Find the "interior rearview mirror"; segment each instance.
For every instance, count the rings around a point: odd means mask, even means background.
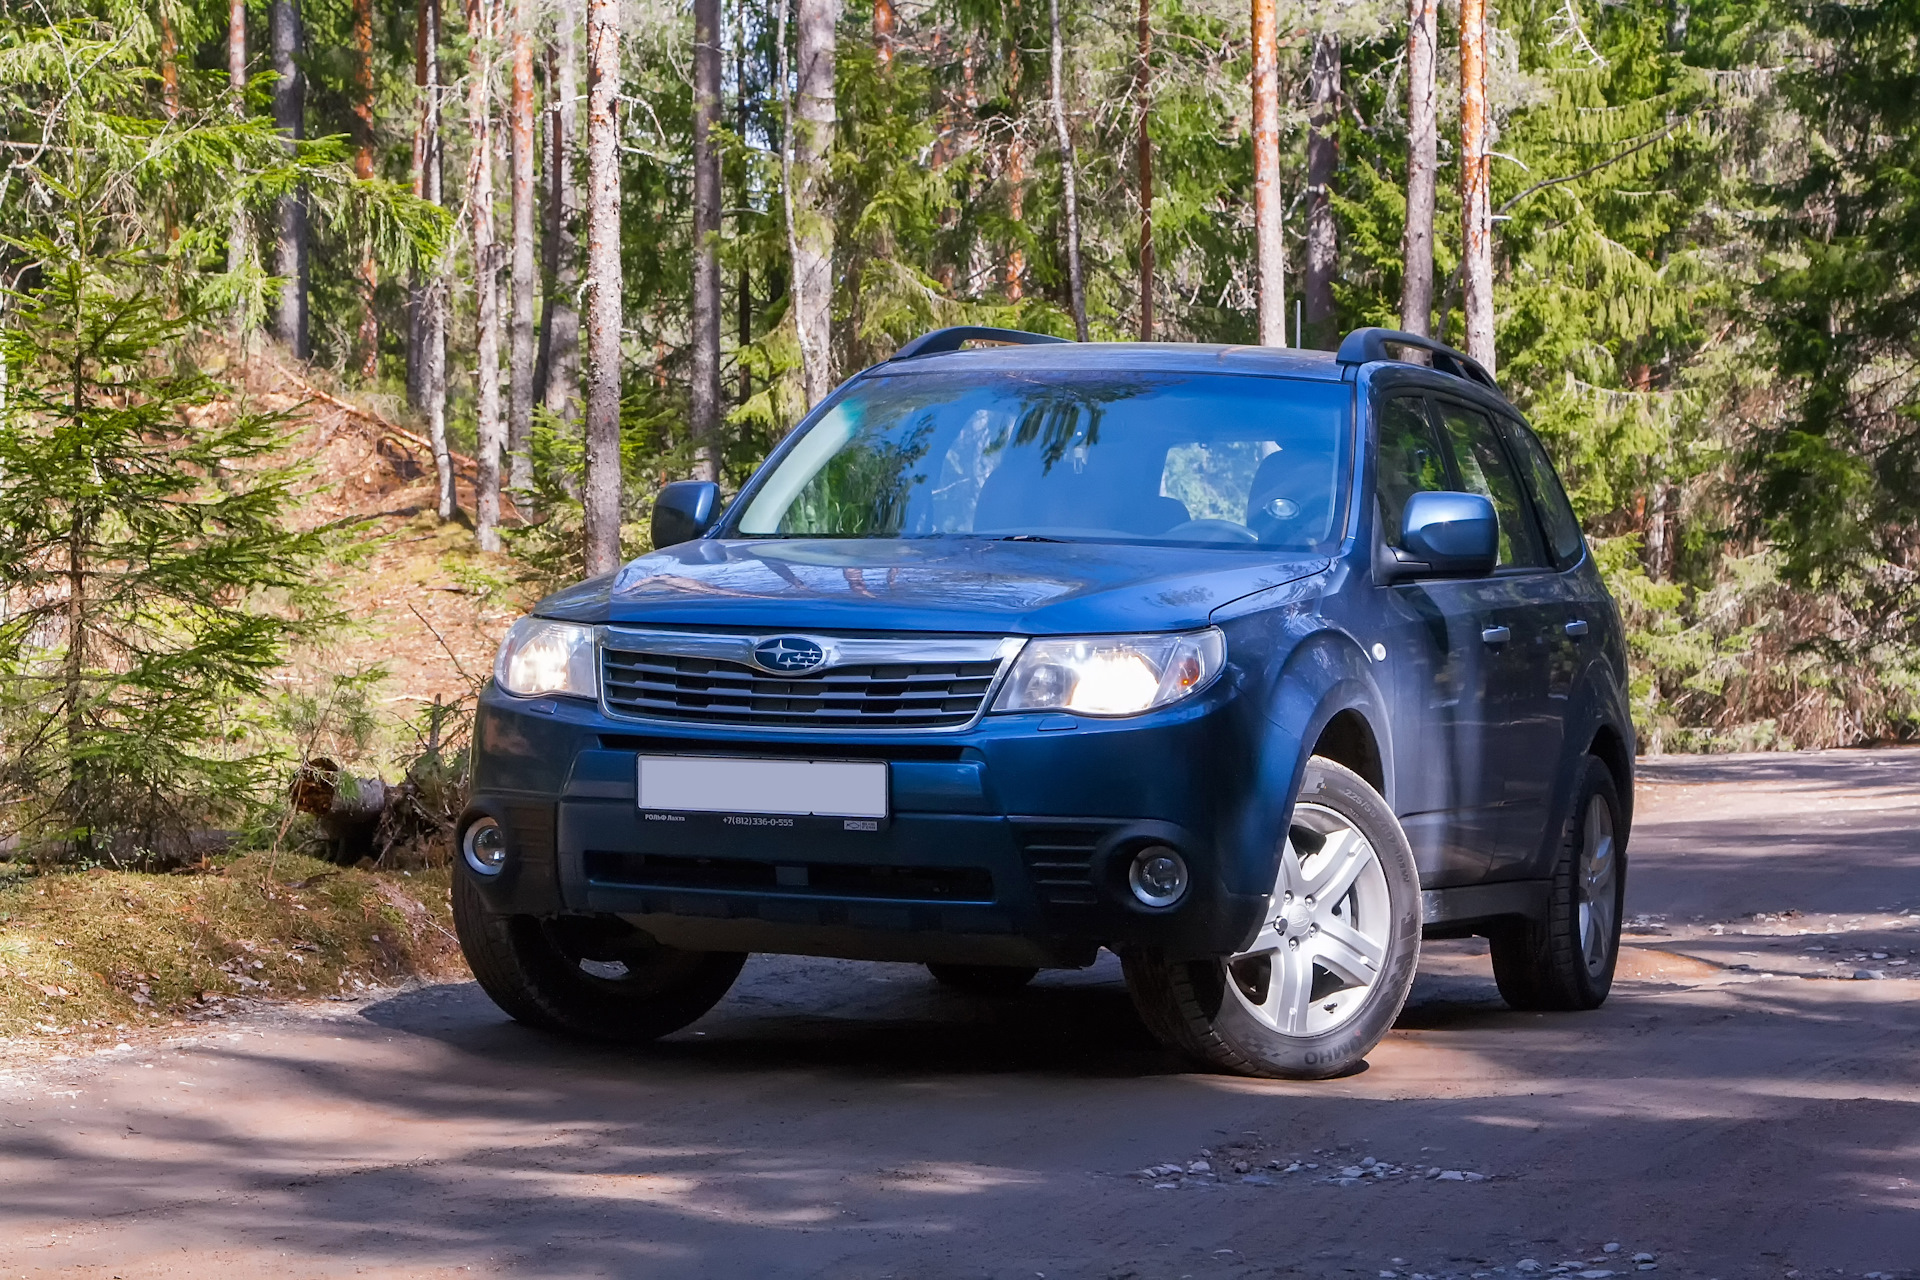
[[[1396,577],[1454,577],[1485,576],[1495,568],[1498,552],[1498,525],[1492,502],[1483,495],[1460,492],[1430,491],[1412,494],[1404,507]]]
[[[652,541],[656,550],[669,547],[701,537],[715,524],[719,511],[719,488],[715,483],[704,481],[683,481],[667,484],[656,497],[651,522]]]

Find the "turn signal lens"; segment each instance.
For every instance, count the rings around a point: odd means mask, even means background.
[[[502,644],[495,665],[495,681],[503,691],[518,696],[560,694],[596,699],[598,691],[593,627],[529,617],[515,622]]]
[[[1104,717],[1135,715],[1172,704],[1206,688],[1224,667],[1224,633],[1212,627],[1192,633],[1029,640],[993,707],[998,712],[1054,710]]]

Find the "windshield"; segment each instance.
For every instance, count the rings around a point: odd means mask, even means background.
[[[756,485],[730,533],[746,537],[912,538],[946,536],[1246,545],[1298,551],[1326,551],[1340,536],[1348,469],[1351,391],[1345,384],[1217,374],[1104,372],[1082,376],[1015,373],[903,374],[864,379],[850,387]]]

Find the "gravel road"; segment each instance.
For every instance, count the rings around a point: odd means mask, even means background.
[[[988,1001],[946,993],[909,967],[756,957],[731,997],[696,1027],[642,1053],[566,1045],[508,1024],[470,983],[417,988],[363,1003],[284,1008],[172,1032],[78,1061],[12,1045],[0,1074],[0,1277],[429,1276],[1090,1278],[1619,1276],[1920,1278],[1920,981],[1920,752],[1891,750],[1645,761],[1629,891],[1630,945],[1612,1001],[1592,1015],[1516,1015],[1497,1000],[1482,944],[1430,946],[1410,1008],[1361,1074],[1326,1084],[1256,1082],[1194,1072],[1155,1048],[1133,1018],[1115,963],[1043,978],[1018,998]]]

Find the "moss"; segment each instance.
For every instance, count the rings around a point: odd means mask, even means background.
[[[456,975],[464,970],[451,926],[448,870],[382,871],[345,869],[299,855],[251,853],[225,858],[194,874],[156,875],[98,869],[82,872],[0,874],[0,1036],[57,1035],[86,1039],[109,1038],[128,1027],[204,1019],[264,999],[318,999],[412,978]]]

